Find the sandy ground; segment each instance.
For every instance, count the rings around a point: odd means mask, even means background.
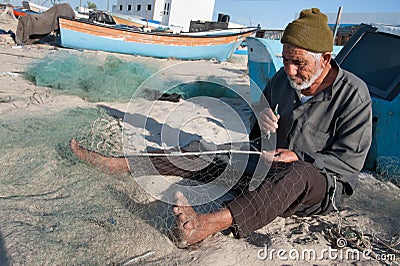
[[[399,188],[388,182],[383,181],[372,173],[360,173],[360,183],[352,197],[347,200],[341,212],[309,218],[279,218],[245,239],[235,239],[230,235],[219,233],[187,249],[179,249],[170,241],[165,232],[171,220],[171,206],[151,197],[129,174],[109,175],[66,156],[60,156],[60,145],[67,155],[69,134],[56,144],[51,142],[52,136],[37,136],[33,130],[28,132],[36,142],[31,145],[12,146],[5,144],[0,150],[0,265],[73,265],[77,264],[124,265],[143,264],[182,265],[303,265],[358,264],[362,265],[399,264],[400,254],[394,249],[375,244],[373,250],[380,256],[376,259],[362,255],[363,245],[377,238],[389,244],[399,239],[400,219],[400,197]],[[48,115],[64,114],[71,110],[94,108],[100,104],[115,114],[128,113],[136,115],[135,121],[142,117],[150,117],[155,121],[152,127],[143,132],[140,124],[134,124],[128,129],[140,131],[131,133],[135,136],[130,152],[138,152],[151,142],[156,147],[172,147],[177,141],[173,139],[150,139],[155,130],[161,126],[172,129],[178,128],[187,135],[182,137],[187,142],[201,136],[217,143],[245,140],[246,136],[243,130],[250,126],[245,123],[230,123],[225,129],[221,124],[232,111],[218,101],[202,105],[188,101],[154,103],[143,98],[126,103],[90,103],[78,97],[60,94],[49,88],[39,87],[24,79],[22,74],[30,64],[62,49],[48,45],[35,45],[16,47],[4,40],[0,45],[0,126],[8,125],[15,120],[15,131],[27,124],[41,126],[42,119]],[[246,57],[234,56],[230,61],[222,63],[208,61],[200,62],[204,73],[194,73],[178,66],[162,73],[167,79],[170,75],[196,77],[208,74],[220,82],[238,88],[244,95],[248,95],[249,78],[246,74]],[[176,61],[117,55],[121,59],[153,64],[163,68],[178,65],[183,62]],[[354,244],[352,248],[336,249],[334,233],[338,226],[348,231],[345,240]],[[301,257],[302,252],[311,250],[316,252],[316,258]],[[346,257],[345,250],[360,251],[360,257]],[[237,106],[235,112],[245,119],[248,114]],[[108,54],[100,52],[91,52],[102,58]],[[167,120],[172,116],[181,118],[176,121]],[[214,117],[212,121],[203,117]]]

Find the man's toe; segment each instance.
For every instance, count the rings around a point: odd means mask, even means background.
[[[177,216],[180,212],[180,208],[178,206],[174,206],[176,207],[173,207],[173,211]]]
[[[183,228],[187,230],[190,230],[194,229],[194,225],[192,221],[188,221],[183,224]]]

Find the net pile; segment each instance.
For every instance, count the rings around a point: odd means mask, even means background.
[[[30,66],[25,73],[25,78],[33,82],[38,86],[49,87],[53,88],[63,93],[78,96],[91,102],[110,101],[129,101],[142,82],[158,71],[158,67],[154,65],[148,65],[136,62],[128,62],[114,56],[107,56],[104,61],[92,54],[78,54],[66,52],[62,52],[55,55],[50,55],[37,63]],[[155,100],[160,99],[160,89],[163,93],[172,94],[177,94],[184,99],[200,96],[235,98],[238,95],[228,89],[224,86],[215,83],[200,81],[196,81],[173,86],[167,91],[163,91],[166,84],[149,88],[144,88],[141,92],[136,95],[150,100]]]
[[[82,145],[90,150],[98,152],[104,155],[109,156],[119,157],[124,155],[123,150],[122,140],[122,136],[123,124],[122,119],[118,119],[111,116],[106,113],[103,109],[99,109],[98,117],[89,126],[85,126],[80,132],[78,139]]]
[[[69,149],[69,140],[73,138],[82,139],[95,121],[104,121],[104,115],[97,109],[83,109],[79,108],[52,115],[40,115],[18,119],[1,119],[0,124],[0,165],[0,208],[2,212],[0,219],[0,252],[11,265],[22,264],[37,265],[38,262],[52,265],[81,264],[120,264],[153,250],[157,251],[154,256],[161,257],[172,252],[174,248],[168,239],[158,228],[165,227],[171,209],[165,204],[154,202],[145,191],[138,186],[129,175],[109,175],[78,161]]]
[[[400,187],[400,159],[397,157],[383,156],[379,156],[376,161],[376,171],[383,179],[391,182]]]
[[[182,96],[183,99],[187,99],[199,96],[208,96],[218,98],[234,98],[239,96],[232,91],[226,89],[226,87],[219,84],[209,82],[201,81],[196,81],[198,82],[193,82],[179,85],[169,90],[168,93],[176,93]]]
[[[153,74],[156,70],[154,66],[148,66],[135,62],[127,62],[114,56],[107,56],[104,62],[92,54],[78,54],[65,52],[61,52],[47,57],[37,63],[32,65],[25,73],[25,77],[33,82],[38,86],[50,87],[60,91],[66,94],[75,95],[92,102],[105,101],[129,101],[135,91],[144,80]]]

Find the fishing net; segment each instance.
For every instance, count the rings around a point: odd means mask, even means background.
[[[97,264],[122,263],[131,258],[151,250],[157,250],[157,257],[171,253],[173,247],[166,238],[155,228],[165,222],[165,217],[161,216],[168,206],[152,202],[151,197],[132,181],[132,177],[123,175],[111,176],[79,162],[71,152],[68,144],[71,137],[81,140],[86,139],[91,143],[97,143],[93,139],[84,137],[97,128],[100,135],[105,132],[103,125],[107,116],[99,109],[76,109],[52,115],[41,115],[17,119],[0,120],[0,133],[2,137],[0,141],[0,161],[2,166],[0,170],[0,205],[3,212],[0,218],[1,240],[0,250],[10,264],[41,264],[45,262],[51,265],[82,264]],[[96,145],[104,151],[106,146]],[[157,249],[158,245],[164,246],[162,250]]]
[[[129,101],[141,84],[148,78],[159,70],[160,66],[150,64],[135,62],[130,62],[111,55],[108,56],[104,59],[91,53],[79,54],[63,51],[63,52],[52,54],[32,65],[24,72],[25,78],[33,82],[38,86],[53,88],[62,93],[81,97],[91,102],[99,102],[103,101],[112,102],[118,101],[123,102]],[[223,86],[214,82],[196,81],[180,84],[162,93],[171,94],[178,94],[181,98],[186,99],[198,96],[223,97],[235,98],[237,95]],[[164,90],[167,85],[176,83],[172,79],[167,83],[161,84],[152,83],[153,87],[147,87],[142,89],[140,94],[135,95],[144,97],[150,100],[159,100],[161,95],[160,91]]]
[[[183,99],[188,99],[199,96],[207,96],[219,98],[235,98],[239,96],[232,91],[227,89],[226,87],[219,84],[203,81],[196,81],[198,82],[193,82],[186,84],[181,84],[169,90],[168,89],[168,93],[176,93],[182,96]]]
[[[400,160],[398,157],[390,156],[378,156],[376,160],[376,171],[380,176],[383,179],[391,182],[400,187]]]
[[[79,108],[50,115],[35,115],[19,119],[8,119],[0,121],[0,133],[2,137],[0,141],[1,152],[0,159],[2,167],[0,171],[0,205],[3,213],[0,219],[1,238],[8,244],[4,254],[13,254],[9,258],[9,264],[45,262],[51,264],[95,264],[124,263],[146,254],[158,259],[171,254],[175,248],[169,239],[171,227],[174,221],[171,205],[155,199],[149,194],[128,174],[110,175],[78,161],[71,152],[68,141],[73,137],[89,149],[110,156],[123,156],[122,141],[122,120],[108,115],[102,108],[85,109]],[[197,206],[196,211],[207,212],[221,206],[212,201],[210,205]],[[196,185],[200,183],[188,180],[184,185]],[[175,178],[174,182],[182,182]]]
[[[123,132],[124,113],[103,105],[102,107],[89,109],[79,108],[51,114],[34,113],[16,118],[2,119],[0,123],[1,144],[0,195],[0,207],[3,211],[0,220],[0,253],[5,254],[0,261],[13,264],[45,262],[51,264],[116,264],[131,263],[145,255],[158,260],[177,251],[169,238],[171,226],[174,222],[170,204],[157,200],[140,186],[129,174],[110,175],[79,161],[71,152],[69,141],[74,138],[87,148],[108,156],[124,156],[122,135],[144,140],[156,148],[165,145],[150,137],[157,135],[161,121],[156,117],[130,112],[135,123],[142,117],[156,128],[141,128],[142,123],[132,125],[138,132]],[[51,56],[28,70],[27,76],[39,86],[49,86],[61,93],[76,95],[95,101],[102,99],[128,101],[139,82],[132,73],[132,64],[110,57],[103,62],[87,55],[80,57],[73,54],[62,54]],[[142,88],[157,88],[160,93],[186,91],[189,87],[206,88],[202,81],[193,80],[179,87],[173,85],[170,91],[158,87],[156,82]],[[147,93],[138,93],[133,105],[152,106],[153,102],[142,98]],[[220,121],[202,117],[200,122],[209,122],[216,133],[222,125]],[[161,102],[158,114],[172,110],[177,103]],[[191,105],[194,114],[208,110],[208,106],[202,106],[195,102],[184,102]],[[210,82],[209,86],[222,95],[228,95],[222,85]],[[209,211],[221,206],[212,201],[211,205],[195,207],[199,211]],[[183,135],[182,141],[186,142],[199,137],[194,131]],[[140,143],[129,151],[133,153],[145,152],[144,145]],[[245,109],[232,98],[231,108],[239,110]],[[112,72],[103,70],[117,69],[109,78],[95,78]],[[202,95],[194,89],[185,97]],[[110,84],[117,83],[113,88],[118,89],[115,93],[109,93]],[[200,183],[189,180],[188,185],[196,185]],[[182,182],[180,178],[171,177],[176,182]],[[137,78],[141,80],[146,77],[141,73]],[[214,90],[210,90],[202,94],[213,94]],[[222,129],[220,134],[225,139],[226,135]],[[216,105],[213,112],[221,109]],[[118,76],[121,72],[127,76]],[[158,96],[154,94],[150,99]]]
[[[40,61],[30,66],[25,73],[25,77],[33,82],[38,86],[50,87],[66,94],[78,96],[92,102],[107,101],[129,101],[135,91],[143,81],[157,71],[157,67],[135,62],[128,62],[111,55],[107,56],[105,60],[93,54],[87,53],[80,54],[65,52],[52,54]]]

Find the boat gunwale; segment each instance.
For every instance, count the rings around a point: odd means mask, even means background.
[[[192,38],[196,39],[201,38],[217,38],[232,37],[245,35],[250,33],[254,33],[258,28],[251,27],[241,28],[229,28],[229,30],[240,29],[250,29],[247,31],[236,33],[229,33],[221,35],[186,35],[181,33],[179,34],[175,33],[153,32],[144,32],[131,29],[121,28],[117,28],[111,25],[95,23],[88,20],[83,19],[79,19],[62,16],[60,16],[56,19],[58,19],[58,23],[60,23],[60,18],[63,19],[91,25],[105,28],[115,30],[128,32],[141,34],[146,35],[151,35],[167,37],[175,37],[173,38],[179,37]]]

